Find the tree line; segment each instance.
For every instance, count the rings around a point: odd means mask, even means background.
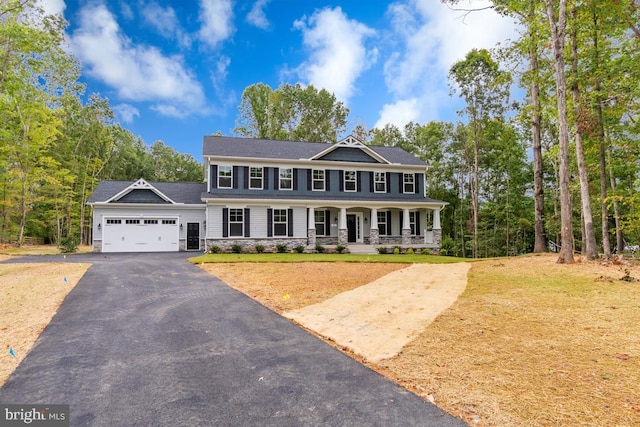
[[[490,6],[520,24],[520,37],[497,50],[473,50],[450,68],[449,76],[451,92],[463,100],[458,122],[409,123],[402,128],[389,124],[378,130],[359,125],[351,132],[366,144],[400,146],[427,162],[427,196],[449,202],[442,215],[444,253],[468,257],[497,256],[559,250],[559,262],[572,262],[575,250],[591,258],[623,251],[626,244],[637,245],[640,237],[639,154],[640,9],[636,1],[500,0]],[[64,20],[36,13],[25,1],[0,0],[0,192],[0,242],[22,242],[25,236],[41,236],[55,242],[71,234],[88,243],[90,220],[85,201],[101,179],[181,181],[202,181],[203,166],[190,156],[178,153],[158,140],[150,146],[117,123],[107,100],[95,94],[85,98],[77,61],[62,47]],[[244,89],[233,134],[255,138],[333,142],[346,133],[349,109],[326,90],[298,84],[284,84],[276,89],[259,82]],[[514,101],[511,95],[516,84],[525,92],[524,100]],[[447,0],[455,9],[457,0]]]

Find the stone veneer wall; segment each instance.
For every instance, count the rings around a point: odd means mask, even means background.
[[[92,244],[92,252],[102,252],[102,240],[94,240]]]
[[[217,246],[224,252],[231,252],[233,245],[238,244],[242,246],[244,252],[255,252],[255,247],[262,244],[265,248],[265,252],[277,252],[276,244],[286,244],[289,251],[292,250],[298,245],[307,246],[307,239],[303,238],[284,238],[278,239],[271,238],[269,239],[206,239],[206,249],[213,245]]]

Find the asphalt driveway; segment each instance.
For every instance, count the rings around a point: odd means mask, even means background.
[[[10,262],[39,262],[45,261],[92,262],[92,266],[66,299],[31,351],[0,391],[0,402],[28,404],[70,404],[71,426],[467,426],[462,422],[355,361],[283,318],[187,262],[185,253],[156,254],[95,254],[20,258]]]

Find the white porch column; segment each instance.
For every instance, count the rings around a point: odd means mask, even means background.
[[[377,245],[380,243],[379,234],[378,222],[377,215],[377,209],[372,208],[370,212],[370,219],[369,242],[370,245]]]
[[[410,220],[409,209],[403,209],[403,217],[401,234],[402,238],[402,245],[407,246],[411,244],[411,233]]]
[[[344,208],[340,208],[340,212],[338,226],[338,245],[347,245],[348,243],[347,217],[346,212],[346,208],[342,207]]]
[[[377,209],[373,208],[371,210],[370,217],[371,215],[370,222],[370,228],[374,228],[376,229],[378,228]]]
[[[440,209],[434,209],[433,212],[433,229],[441,229],[440,216]]]
[[[315,229],[315,208],[313,207],[309,207],[308,210],[308,229]]]

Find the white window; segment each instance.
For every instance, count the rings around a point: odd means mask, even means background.
[[[384,172],[374,172],[374,191],[377,193],[386,193],[386,173]]]
[[[106,222],[108,224],[121,224],[121,220],[119,219],[107,219]]]
[[[292,190],[293,188],[292,182],[293,176],[293,168],[279,168],[279,188],[285,190]]]
[[[140,222],[140,220],[138,219],[128,219],[124,222],[126,222],[126,224],[139,224]]]
[[[389,230],[387,230],[387,219],[389,212],[387,211],[378,211],[377,213],[378,225],[379,235],[383,236],[384,235],[390,235]]]
[[[326,212],[323,210],[316,210],[314,213],[315,218],[315,222],[316,236],[325,236],[326,234],[325,220],[326,216]]]
[[[415,193],[415,178],[414,174],[408,173],[404,173],[403,176],[403,193]]]
[[[263,189],[263,167],[250,167],[249,176],[249,189]]]
[[[174,225],[176,224],[176,220],[174,219],[163,219],[162,222],[162,224],[167,225]]]
[[[218,166],[218,188],[232,188],[233,176],[233,166]]]
[[[354,192],[357,191],[357,175],[356,171],[345,171],[344,174],[344,191],[350,192]]]
[[[409,218],[411,233],[411,235],[416,235],[416,216],[418,213],[414,211],[410,211],[409,214]]]
[[[244,236],[244,232],[243,228],[244,224],[244,209],[239,209],[229,208],[229,236],[240,237]]]
[[[273,236],[287,236],[287,209],[273,209]]]
[[[145,219],[144,222],[144,224],[158,224],[158,220],[156,219]]]
[[[315,170],[315,168],[312,172],[313,180],[312,178],[313,182],[312,190],[315,191],[324,191],[325,189],[325,171],[323,170]]]

